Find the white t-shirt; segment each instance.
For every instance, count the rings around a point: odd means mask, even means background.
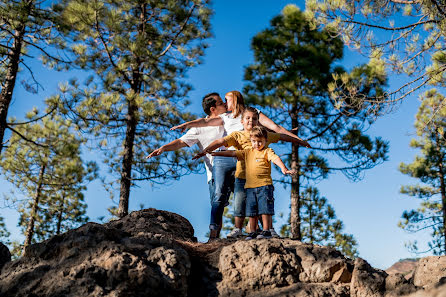
[[[221,117],[223,121],[223,125],[227,135],[231,134],[232,132],[239,131],[243,130],[244,128],[241,122],[242,118],[242,114],[241,114],[235,118],[233,116],[232,112],[226,112],[228,113],[221,114],[220,117]]]
[[[190,147],[195,144],[197,144],[201,151],[215,140],[224,137],[224,126],[208,126],[206,127],[194,127],[188,130],[187,133],[180,137],[179,139],[186,143]],[[212,174],[213,158],[210,154],[206,154],[203,158],[205,165],[207,176],[208,183],[212,178]]]

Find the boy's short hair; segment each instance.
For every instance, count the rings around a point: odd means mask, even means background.
[[[254,126],[250,132],[250,136],[253,137],[263,138],[267,139],[268,133],[267,129],[265,127],[261,126]]]
[[[207,94],[203,97],[202,104],[203,109],[206,114],[209,115],[211,114],[210,109],[212,107],[216,107],[216,102],[218,98],[222,99],[221,98],[219,94],[215,92]]]
[[[245,107],[244,111],[243,109],[242,118],[243,118],[246,112],[250,112],[257,115],[258,117],[259,115],[259,111],[255,108],[248,106],[249,107]]]

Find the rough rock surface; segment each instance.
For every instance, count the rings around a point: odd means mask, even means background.
[[[436,285],[435,287],[428,290],[419,290],[412,294],[404,296],[407,297],[446,297],[446,284],[442,284],[444,285]]]
[[[41,243],[32,245],[26,250],[25,256],[16,261],[10,262],[5,265],[0,276],[0,296],[158,296],[186,296],[188,288],[187,284],[191,265],[188,253],[176,242],[164,233],[152,235],[148,232],[138,232],[136,237],[130,233],[112,227],[113,223],[103,225],[92,223],[88,223],[81,227],[50,239]],[[153,210],[135,212],[130,216],[144,218],[153,217]],[[184,220],[182,226],[190,226],[189,234],[193,234],[193,230],[189,223],[178,215],[169,214],[176,218],[173,223]],[[166,212],[157,212],[155,218]]]
[[[4,244],[0,242],[0,272],[2,268],[7,262],[11,261],[11,255],[9,250]]]
[[[250,241],[225,239],[206,244],[195,242],[194,231],[189,222],[181,216],[168,212],[149,209],[131,213],[123,219],[104,224],[89,223],[83,226],[29,247],[22,258],[5,264],[0,275],[0,296],[107,296],[111,297],[128,296],[254,296],[345,297],[351,296],[370,297],[392,297],[431,292],[438,295],[410,295],[415,296],[442,296],[443,284],[436,279],[429,290],[415,292],[417,288],[401,274],[389,275],[381,270],[375,269],[362,259],[351,260],[332,248],[303,243],[288,239],[254,240]]]
[[[419,260],[415,269],[413,277],[413,281],[414,285],[421,287],[427,288],[427,289],[439,283],[442,279],[446,280],[446,256],[431,256]]]

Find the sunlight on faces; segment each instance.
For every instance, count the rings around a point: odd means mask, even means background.
[[[247,111],[245,111],[242,118],[241,122],[243,126],[245,131],[251,131],[253,127],[258,125],[259,121],[258,114],[253,112]]]
[[[253,149],[259,150],[259,151],[263,149],[265,146],[266,142],[266,138],[264,137],[251,136],[250,138]]]

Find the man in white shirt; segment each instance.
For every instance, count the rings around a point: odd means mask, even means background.
[[[223,137],[225,131],[223,126],[208,126],[206,127],[195,127],[188,130],[183,136],[168,143],[150,153],[146,158],[150,158],[161,155],[164,151],[172,151],[180,149],[184,147],[190,147],[196,143],[201,151],[215,140]],[[211,93],[204,96],[202,103],[203,109],[208,116],[208,118],[216,118],[227,111],[225,104],[218,93]],[[204,157],[205,166],[206,170],[211,202],[212,205],[214,193],[214,185],[212,173],[213,171],[213,156],[207,153]],[[218,231],[212,223],[214,220],[212,211],[211,216],[210,237],[214,238],[218,236]],[[229,196],[230,192],[228,191],[227,195]],[[221,227],[221,221],[220,223],[220,229]]]

